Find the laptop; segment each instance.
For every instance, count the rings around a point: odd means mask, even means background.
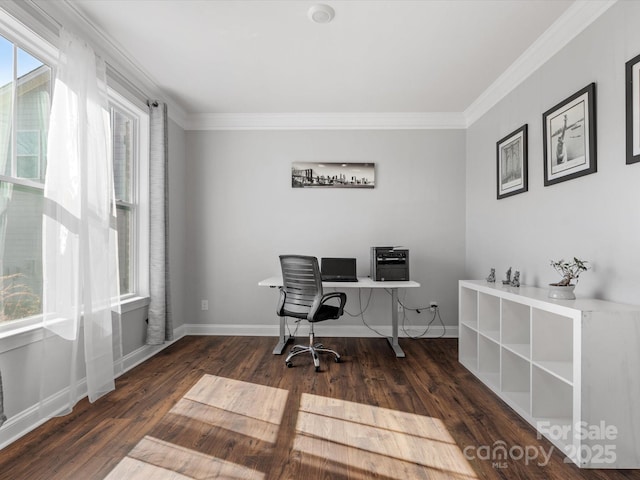
[[[357,282],[356,265],[356,258],[321,258],[321,275],[323,281],[340,282]]]

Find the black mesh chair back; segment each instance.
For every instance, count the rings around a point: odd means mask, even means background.
[[[322,282],[317,257],[290,255],[281,255],[280,259],[283,281],[282,289],[285,295],[281,297],[282,303],[279,307],[279,315],[292,317],[314,321],[314,316],[318,309],[323,295]]]

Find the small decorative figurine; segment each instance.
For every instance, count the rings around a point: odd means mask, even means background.
[[[505,285],[507,285],[511,284],[511,277],[512,269],[510,266],[506,273],[506,279],[501,282]]]
[[[490,283],[495,283],[496,279],[495,278],[495,268],[491,268],[490,273],[488,277],[486,277],[486,281]]]
[[[511,286],[514,287],[519,287],[520,285],[520,272],[516,270],[513,278],[511,282]]]

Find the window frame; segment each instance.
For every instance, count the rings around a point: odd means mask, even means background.
[[[131,293],[121,295],[121,302],[127,303],[132,301],[141,300],[149,296],[149,189],[148,185],[149,173],[149,113],[140,108],[111,87],[107,87],[110,112],[115,108],[135,120],[133,148],[131,202],[116,201],[116,207],[129,208],[134,214],[132,225],[132,236],[133,245],[130,262],[132,269],[130,282],[132,286]]]
[[[16,82],[16,72],[18,57],[17,53],[19,49],[40,61],[50,69],[50,98],[52,98],[53,90],[53,83],[55,76],[57,49],[52,46],[23,25],[7,13],[0,10],[0,34],[13,45],[13,65],[12,82]],[[20,187],[39,192],[44,195],[44,181],[18,177],[17,172],[18,167],[17,140],[18,132],[16,123],[17,89],[13,87],[12,91],[11,134],[11,156],[9,160],[11,165],[11,175],[0,174],[0,181]],[[40,326],[42,319],[42,313],[0,323],[0,338],[24,333]]]
[[[148,184],[149,172],[149,112],[142,109],[113,88],[107,85],[107,92],[110,114],[112,105],[135,119],[137,124],[137,133],[134,137],[134,153],[132,178],[132,202],[129,206],[135,209],[132,240],[133,244],[131,263],[133,267],[131,293],[120,296],[121,312],[125,313],[149,305],[149,188]],[[51,69],[51,94],[53,94],[58,54],[57,48],[6,12],[0,9],[0,34],[19,48],[40,60]],[[0,338],[14,337],[22,345],[21,338],[41,325],[42,314],[31,316],[0,323]],[[44,182],[0,174],[0,181],[44,192]],[[17,162],[16,141],[16,133],[12,132],[12,162]]]

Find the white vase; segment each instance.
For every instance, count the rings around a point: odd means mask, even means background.
[[[572,300],[577,298],[574,293],[575,285],[560,286],[549,284],[549,291],[548,296],[549,298],[565,300]]]

